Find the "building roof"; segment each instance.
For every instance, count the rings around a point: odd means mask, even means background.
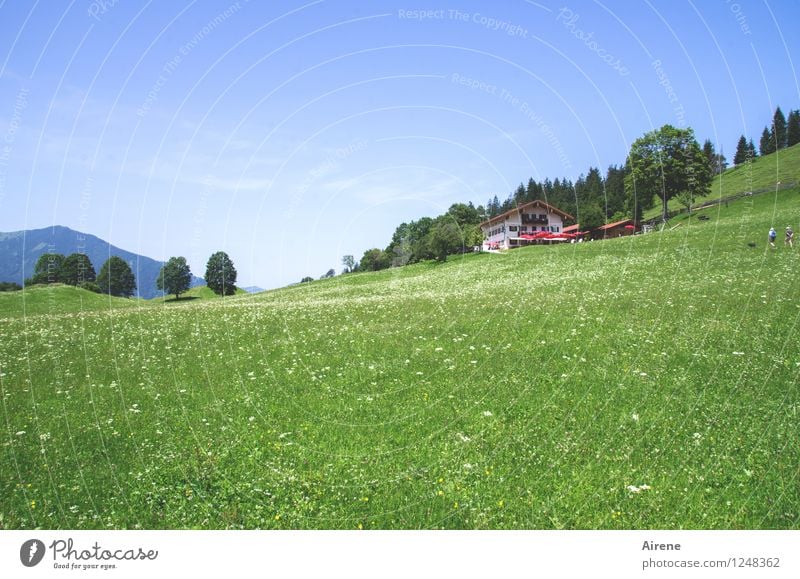
[[[566,233],[570,233],[574,231],[578,231],[580,226],[580,224],[575,224],[562,228],[562,232]]]
[[[621,225],[632,224],[632,219],[628,219],[606,224],[595,229],[599,231],[604,231]]]
[[[560,215],[564,219],[573,220],[573,216],[541,200],[535,200],[518,206],[481,223],[480,222],[480,227],[504,220],[515,212],[522,213],[524,209],[535,206],[541,207],[546,209],[550,212]]]

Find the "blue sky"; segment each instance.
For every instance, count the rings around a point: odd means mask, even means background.
[[[666,123],[694,128],[699,141],[709,137],[731,159],[740,133],[757,140],[778,104],[785,111],[800,107],[799,44],[800,3],[795,1],[529,2],[410,1],[202,2],[75,1],[71,2],[0,2],[0,231],[8,231],[60,224],[100,236],[123,248],[159,259],[182,254],[200,276],[212,251],[227,250],[238,268],[240,285],[280,286],[341,267],[341,256],[387,245],[398,223],[443,212],[455,201],[482,204],[496,193],[501,199],[527,178],[576,177],[591,167],[622,163],[633,139]]]

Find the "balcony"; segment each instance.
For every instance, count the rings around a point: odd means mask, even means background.
[[[528,214],[521,214],[521,223],[524,225],[548,225],[548,219],[546,215]]]

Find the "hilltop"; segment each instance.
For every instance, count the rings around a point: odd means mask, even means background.
[[[418,528],[789,529],[800,527],[800,490],[797,485],[800,342],[799,248],[766,248],[766,230],[776,222],[797,224],[800,188],[757,196],[704,211],[707,222],[683,215],[674,230],[597,242],[517,249],[502,255],[476,254],[371,273],[358,273],[251,295],[124,308],[121,302],[69,314],[6,318],[0,326],[0,363],[8,437],[0,452],[0,469],[13,474],[0,480],[0,513],[5,528]]]

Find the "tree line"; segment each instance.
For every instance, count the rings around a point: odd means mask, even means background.
[[[791,110],[787,119],[779,106],[777,106],[770,125],[764,127],[759,144],[760,155],[763,156],[800,143],[800,110]],[[740,165],[747,162],[757,156],[752,139],[748,141],[742,134],[737,144],[734,160],[734,165]]]
[[[33,275],[24,281],[25,285],[60,283],[118,297],[132,297],[137,287],[135,276],[129,264],[119,256],[111,256],[102,266],[98,275],[88,255],[81,253],[74,253],[67,256],[56,253],[47,253],[40,256],[35,265]],[[236,287],[237,272],[230,258],[225,252],[220,251],[211,255],[207,263],[205,278],[207,286],[218,295],[234,295]],[[174,294],[177,299],[190,288],[192,275],[190,268],[184,257],[171,257],[162,267],[156,282],[157,288],[168,294]]]
[[[98,275],[88,255],[81,253],[74,253],[67,256],[56,253],[45,253],[39,257],[34,267],[34,274],[24,282],[26,286],[38,284],[46,284],[61,283],[78,287],[97,293],[103,293],[123,297],[131,297],[137,288],[134,274],[127,262],[116,256],[111,256],[102,266]]]

